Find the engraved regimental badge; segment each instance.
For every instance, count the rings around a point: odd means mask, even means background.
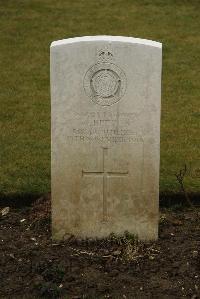
[[[84,80],[84,88],[87,95],[91,98],[94,103],[104,106],[109,106],[113,104],[118,102],[123,96],[125,92],[126,86],[126,78],[125,74],[118,66],[113,63],[113,54],[111,50],[103,49],[98,52],[98,62],[94,65],[89,68],[85,75]]]

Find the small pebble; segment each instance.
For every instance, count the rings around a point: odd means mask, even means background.
[[[121,251],[119,250],[117,250],[113,252],[113,255],[116,256],[121,254]]]
[[[149,256],[149,260],[154,260],[156,258],[153,256]]]
[[[10,210],[10,208],[8,207],[4,207],[6,208],[3,208],[0,212],[2,216],[4,216],[8,214]]]

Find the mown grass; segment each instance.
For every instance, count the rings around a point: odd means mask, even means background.
[[[155,40],[163,43],[162,119],[161,132],[161,155],[160,186],[161,192],[171,191],[177,192],[179,187],[174,174],[186,163],[192,162],[194,168],[200,167],[198,163],[199,151],[199,129],[200,125],[199,94],[200,37],[199,33],[200,25],[199,13],[200,9],[200,0],[77,0],[73,1],[67,0],[0,0],[0,26],[1,30],[0,57],[0,102],[2,126],[1,131],[1,194],[8,195],[15,194],[38,194],[50,191],[50,103],[49,80],[49,46],[52,41],[75,36],[104,34],[132,36]],[[188,176],[186,182],[187,191],[197,191],[200,186],[199,179]]]

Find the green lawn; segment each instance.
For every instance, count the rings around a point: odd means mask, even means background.
[[[2,123],[1,132],[1,168],[0,193],[7,196],[29,194],[34,195],[50,191],[50,102],[49,79],[49,46],[52,41],[75,36],[108,34],[106,35],[121,35],[145,38],[163,42],[162,116],[161,135],[161,159],[160,188],[161,192],[169,191],[176,192],[180,190],[174,175],[185,163],[192,163],[194,169],[200,168],[199,155],[199,134],[200,122],[199,97],[200,35],[200,0],[194,0],[54,0],[0,0],[0,26],[1,30],[0,55],[0,111]],[[188,175],[186,179],[186,186],[188,191],[197,192],[200,185],[199,179]]]

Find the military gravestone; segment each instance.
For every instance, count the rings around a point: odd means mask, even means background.
[[[112,233],[121,234],[127,231],[136,235],[141,239],[145,240],[156,239],[158,234],[158,201],[159,187],[160,123],[161,76],[162,54],[162,48],[160,43],[136,38],[105,36],[73,38],[53,42],[51,46],[51,88],[52,110],[52,226],[54,239],[61,239],[67,234],[72,234],[79,237],[105,237]]]

